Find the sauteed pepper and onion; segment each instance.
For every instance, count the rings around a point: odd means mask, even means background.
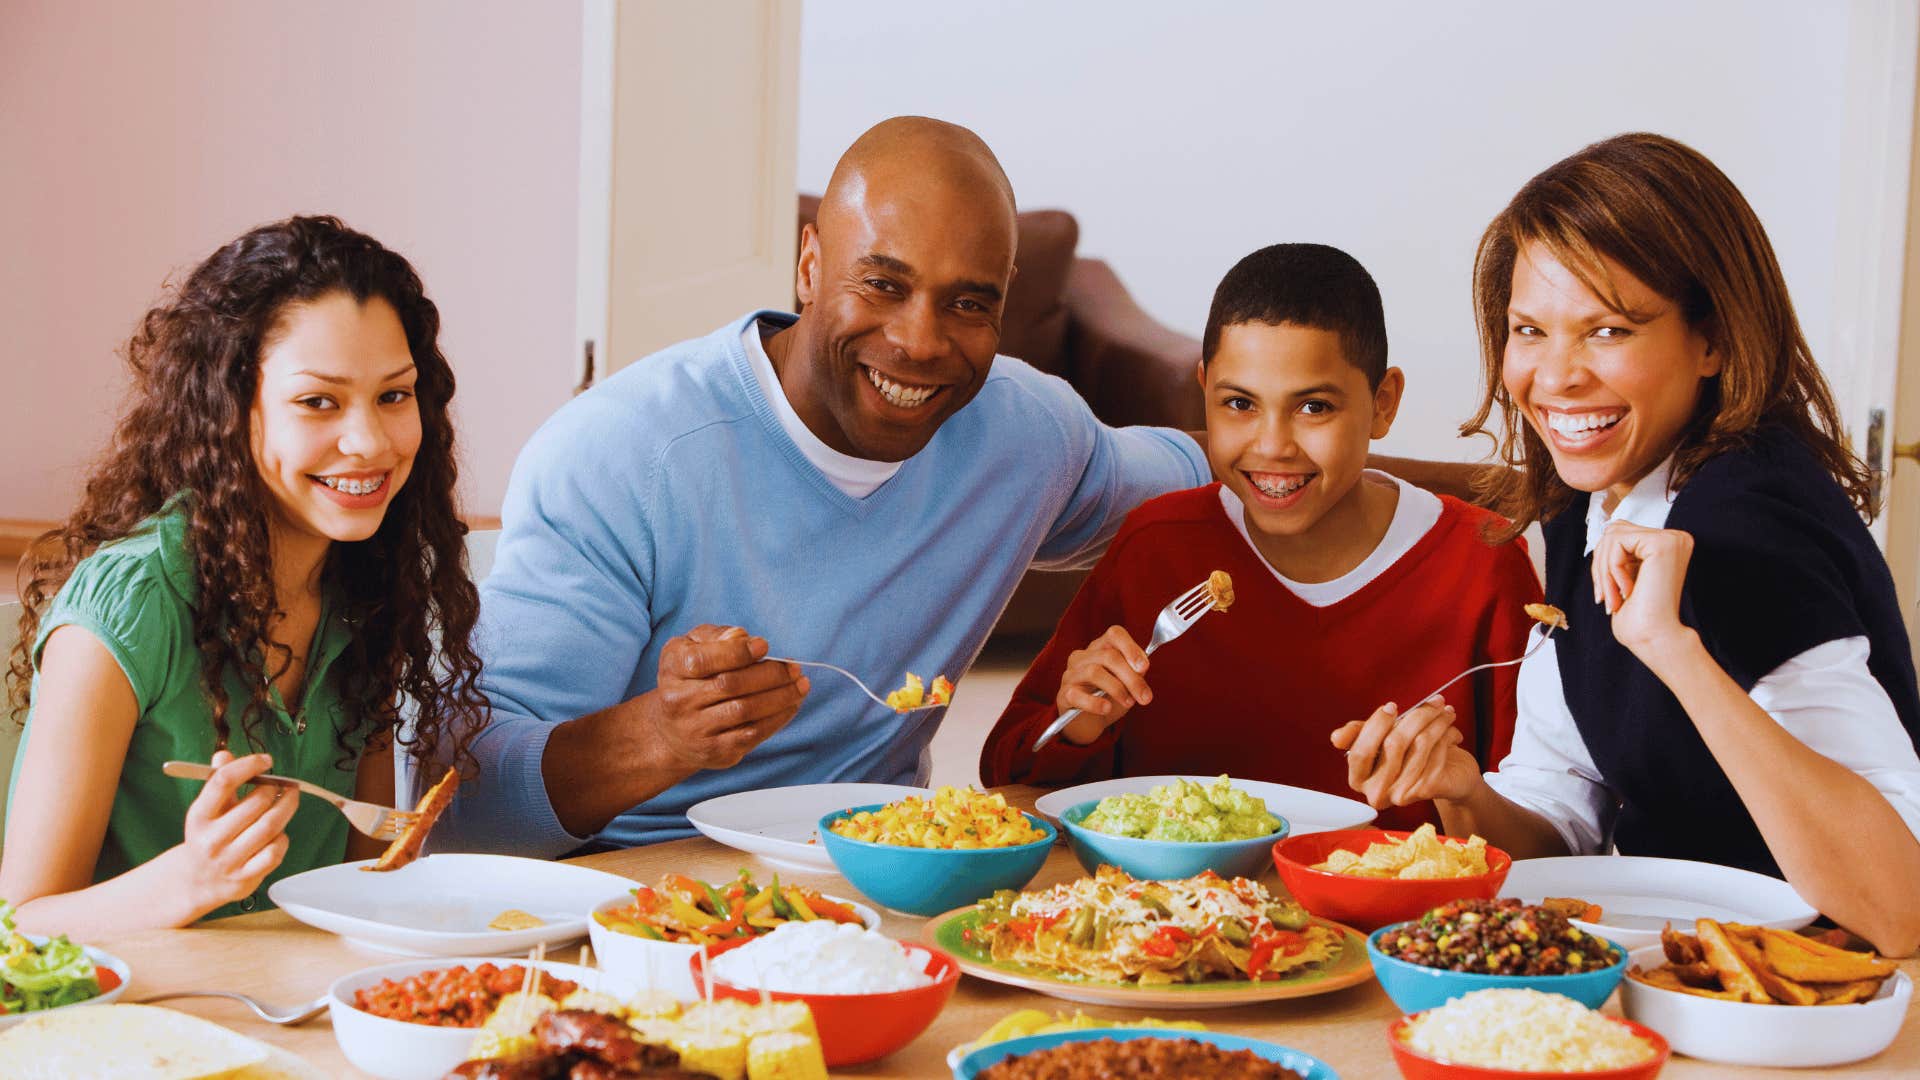
[[[609,930],[651,940],[702,945],[730,938],[758,936],[788,922],[826,921],[864,925],[860,914],[850,905],[834,901],[807,887],[781,884],[776,873],[767,887],[758,886],[744,869],[735,880],[717,885],[678,874],[666,873],[656,887],[638,886],[631,902],[621,907],[596,912],[595,918]]]

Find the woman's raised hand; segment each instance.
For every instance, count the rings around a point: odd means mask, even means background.
[[[1607,526],[1593,552],[1591,568],[1596,598],[1611,615],[1614,637],[1651,668],[1656,658],[1669,653],[1677,635],[1691,633],[1679,617],[1681,591],[1693,548],[1693,538],[1686,532],[1667,529],[1652,529],[1616,520]]]
[[[185,900],[201,914],[250,895],[285,856],[289,843],[284,831],[299,804],[299,792],[277,784],[258,786],[243,797],[238,795],[239,787],[272,768],[271,755],[255,754],[236,759],[225,750],[217,751],[210,762],[215,771],[188,809],[184,824],[184,842],[173,851],[184,880]]]
[[[1331,741],[1336,748],[1346,751],[1350,786],[1376,809],[1438,799],[1465,799],[1481,781],[1479,766],[1470,752],[1461,748],[1462,737],[1455,725],[1456,711],[1437,696],[1402,715],[1394,703],[1384,705],[1365,721],[1353,721],[1332,732]]]

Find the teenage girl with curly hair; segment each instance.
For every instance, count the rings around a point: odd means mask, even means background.
[[[439,314],[407,260],[331,217],[297,217],[254,229],[213,253],[142,320],[126,351],[134,379],[130,405],[72,517],[38,543],[23,566],[21,637],[7,664],[13,714],[27,713],[24,741],[15,765],[0,881],[24,928],[92,938],[265,907],[267,885],[282,876],[379,851],[328,805],[246,782],[271,769],[356,798],[393,805],[395,745],[422,762],[462,759],[484,703],[474,687],[480,664],[470,644],[479,601],[465,564],[449,406],[455,379],[438,346]],[[161,775],[166,759],[212,761],[218,772],[203,786]],[[403,696],[414,705],[403,728],[398,705]]]

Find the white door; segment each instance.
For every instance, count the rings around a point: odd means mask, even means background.
[[[599,377],[676,341],[703,334],[756,306],[786,308],[791,304],[795,256],[795,180],[800,0],[709,0],[693,4],[593,1],[587,7],[583,95],[581,325],[583,342],[592,342]]]

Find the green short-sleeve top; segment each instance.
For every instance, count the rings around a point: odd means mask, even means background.
[[[170,759],[208,762],[216,748],[211,705],[200,685],[200,657],[193,640],[192,615],[196,587],[184,513],[177,500],[123,539],[103,546],[78,564],[42,620],[32,651],[36,668],[48,637],[61,626],[83,626],[110,651],[132,686],[139,712],[116,790],[107,832],[94,872],[95,882],[112,878],[182,842],[186,812],[203,783],[164,777],[160,765]],[[298,777],[351,797],[365,738],[357,737],[345,762],[337,737],[347,718],[334,665],[351,636],[334,602],[327,601],[314,636],[298,712],[289,714],[276,691],[269,694],[270,709],[259,721],[257,745],[237,720],[250,695],[238,672],[228,671],[225,684],[230,704],[229,749],[237,756],[263,751],[272,754],[274,773]],[[266,887],[282,877],[344,860],[348,828],[342,815],[317,799],[304,799],[286,829],[290,844],[284,859],[251,896],[208,913],[214,918],[270,907]],[[36,716],[30,709],[24,740],[33,739]],[[24,752],[15,760],[15,791]]]

